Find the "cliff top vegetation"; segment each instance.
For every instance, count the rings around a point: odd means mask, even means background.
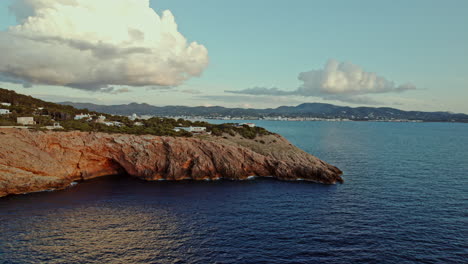
[[[17,126],[17,117],[33,117],[37,125],[29,126],[33,129],[40,129],[46,126],[50,126],[57,122],[63,127],[63,131],[81,131],[134,134],[143,135],[147,134],[161,136],[191,137],[193,134],[185,130],[175,131],[174,128],[179,127],[206,127],[206,132],[214,136],[222,136],[225,134],[233,135],[238,134],[245,138],[253,139],[260,135],[267,135],[272,133],[260,127],[239,126],[235,124],[213,124],[202,121],[191,121],[182,119],[178,119],[159,117],[154,117],[147,119],[140,119],[132,120],[126,116],[112,115],[84,109],[78,109],[71,106],[58,104],[41,100],[30,96],[19,94],[14,91],[0,88],[0,103],[7,103],[12,105],[0,105],[0,108],[9,110],[10,114],[0,115],[0,126]],[[106,122],[118,122],[119,125],[107,125],[101,122],[97,122],[99,116],[105,117]],[[81,114],[89,114],[91,118],[84,118],[79,120],[75,120],[75,116]]]

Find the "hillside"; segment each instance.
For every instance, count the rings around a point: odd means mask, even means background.
[[[201,127],[206,128],[206,133],[216,136],[221,136],[224,134],[239,134],[246,138],[252,139],[259,135],[267,135],[271,133],[264,129],[259,127],[238,126],[233,124],[226,124],[216,125],[205,122],[196,122],[180,119],[165,118],[155,117],[147,119],[138,119],[132,120],[125,116],[115,115],[94,110],[82,109],[78,109],[72,106],[52,103],[17,93],[13,91],[0,88],[0,103],[6,103],[11,105],[0,105],[0,109],[5,109],[11,112],[8,114],[0,114],[0,126],[18,126],[17,117],[33,117],[36,124],[29,127],[33,129],[43,129],[47,126],[51,126],[55,123],[59,123],[63,128],[64,131],[78,131],[95,132],[118,133],[142,135],[169,136],[191,137],[193,134],[184,130],[175,131],[175,127]],[[84,114],[86,118],[77,120],[76,115]]]
[[[119,105],[99,105],[87,103],[64,102],[60,104],[75,106],[77,108],[84,108],[111,114],[128,115],[135,113],[139,115],[170,116],[200,116],[208,118],[220,118],[224,117],[247,118],[272,118],[282,116],[282,117],[299,118],[343,119],[359,121],[369,121],[373,120],[377,121],[414,120],[429,122],[468,122],[468,115],[443,112],[405,111],[393,108],[383,107],[378,108],[374,107],[351,107],[320,103],[306,103],[295,106],[282,106],[272,109],[255,109],[233,108],[227,108],[219,106],[207,107],[168,106],[160,107],[147,104],[141,104],[135,103]]]

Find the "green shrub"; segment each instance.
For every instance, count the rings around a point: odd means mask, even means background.
[[[16,92],[0,88],[0,95],[1,101],[11,103],[11,106],[5,108],[9,109],[12,114],[5,116],[0,116],[0,125],[7,126],[11,126],[16,125],[16,118],[19,116],[33,116],[39,127],[51,125],[55,122],[59,122],[64,127],[64,131],[71,131],[75,130],[80,131],[130,134],[184,137],[189,137],[193,136],[191,133],[183,130],[178,132],[174,131],[174,127],[182,127],[197,126],[206,127],[208,132],[215,136],[222,136],[227,133],[231,136],[238,134],[245,138],[254,139],[259,135],[266,135],[271,133],[260,127],[249,128],[248,126],[238,127],[234,124],[221,124],[217,125],[202,121],[191,121],[182,119],[178,119],[154,117],[147,120],[136,120],[143,123],[143,126],[135,126],[133,121],[124,116],[117,116],[101,113],[89,111],[88,109],[77,109],[71,106],[57,104],[43,101],[29,96],[18,94]],[[110,126],[94,122],[100,114],[105,116],[107,121],[116,121],[121,122],[124,126]],[[81,113],[94,115],[93,121],[81,120],[74,120],[74,116]]]

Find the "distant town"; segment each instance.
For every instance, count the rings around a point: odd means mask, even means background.
[[[358,121],[363,121],[386,122],[425,122],[422,120],[396,119],[374,119],[367,117],[362,118],[364,119],[335,118],[328,118],[306,117],[287,117],[283,116],[261,117],[253,117],[245,116],[247,117],[240,116],[236,117],[226,116],[212,117],[214,116],[164,116],[168,118],[180,119],[179,118],[190,120],[230,120],[234,121],[243,120],[257,120],[280,121],[322,121],[335,122]],[[149,115],[145,115],[141,118],[149,118],[154,117]]]
[[[56,130],[62,130],[99,131],[113,133],[124,133],[185,136],[200,134],[213,134],[218,135],[234,129],[243,130],[253,130],[244,134],[250,138],[261,131],[256,128],[255,120],[284,121],[317,121],[338,122],[361,121],[386,122],[468,122],[468,115],[445,112],[432,112],[406,111],[390,108],[382,108],[360,107],[355,108],[315,103],[310,103],[292,107],[285,106],[272,109],[250,109],[215,107],[197,107],[175,106],[158,107],[145,104],[134,104],[107,106],[89,104],[67,103],[57,104],[43,101],[29,96],[21,95],[7,89],[0,89],[0,127],[33,127],[37,129]],[[211,124],[208,120],[222,120],[229,124],[225,126]]]
[[[228,108],[217,106],[210,107],[168,106],[159,107],[146,104],[141,104],[135,103],[119,105],[100,105],[85,103],[64,102],[60,104],[73,106],[80,109],[86,109],[110,114],[128,116],[134,113],[143,118],[159,117],[176,118],[180,118],[192,120],[263,120],[286,121],[366,121],[389,122],[468,122],[468,115],[460,113],[442,112],[406,111],[393,108],[383,107],[350,107],[319,103],[307,103],[296,106],[283,106],[272,109],[260,109]]]

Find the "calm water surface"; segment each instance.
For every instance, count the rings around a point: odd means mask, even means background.
[[[108,177],[83,183],[66,190],[0,198],[0,263],[286,263],[468,263],[468,124],[340,122],[289,122],[259,121],[255,123],[281,134],[303,149],[341,168],[345,173],[345,184],[332,186],[301,182],[284,182],[262,179],[243,182],[226,181],[210,182],[144,182],[124,176]]]

